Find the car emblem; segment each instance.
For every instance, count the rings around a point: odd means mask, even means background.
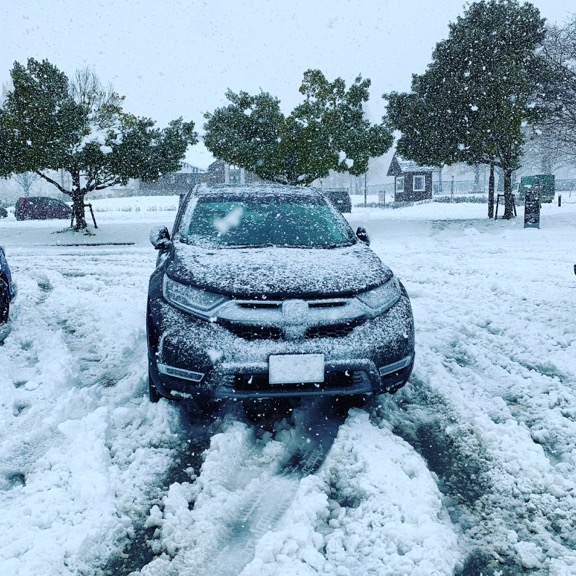
[[[304,337],[307,327],[307,319],[309,307],[307,302],[303,300],[287,300],[282,304],[282,309],[284,328],[283,326],[284,336],[288,339],[296,339]]]

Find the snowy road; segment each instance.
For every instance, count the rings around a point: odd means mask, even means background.
[[[576,324],[575,316],[576,204],[565,197],[563,207],[544,205],[540,230],[524,230],[521,214],[514,223],[484,219],[485,206],[431,204],[395,210],[356,209],[349,220],[368,229],[374,249],[404,282],[412,299],[417,329],[417,362],[411,382],[396,396],[372,398],[366,407],[344,411],[322,402],[297,409],[291,418],[260,426],[247,422],[238,408],[231,406],[206,427],[198,426],[165,400],[154,406],[147,401],[144,319],[147,281],[156,257],[146,237],[152,225],[170,223],[173,212],[144,204],[148,199],[125,199],[143,206],[96,212],[99,228],[93,238],[57,232],[63,223],[0,221],[0,236],[19,286],[10,331],[0,349],[0,534],[0,574],[12,576],[195,575],[287,576],[320,574],[349,575],[511,575],[566,576],[576,574]]]

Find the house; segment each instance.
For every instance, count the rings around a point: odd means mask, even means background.
[[[394,154],[390,165],[388,169],[387,176],[394,176],[394,196],[395,202],[411,202],[432,199],[432,174],[437,168],[421,166],[412,161],[401,158],[398,154]]]
[[[261,179],[253,173],[229,164],[217,158],[213,163],[209,165],[207,171],[202,177],[201,181],[209,184],[249,184],[259,182],[261,182]]]
[[[205,175],[204,171],[182,161],[180,171],[164,175],[154,182],[148,182],[140,181],[139,186],[140,193],[143,195],[180,195],[187,192],[190,188],[200,182]]]

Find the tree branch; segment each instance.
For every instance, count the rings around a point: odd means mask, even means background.
[[[67,190],[61,185],[56,181],[49,177],[43,173],[37,170],[33,171],[39,176],[48,182],[53,185],[61,192],[68,195],[71,195],[70,191]]]

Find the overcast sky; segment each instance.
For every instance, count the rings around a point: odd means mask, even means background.
[[[425,71],[435,44],[448,36],[448,25],[464,12],[465,1],[460,0],[334,0],[141,0],[0,0],[0,84],[7,83],[14,61],[25,64],[28,58],[47,59],[71,77],[77,69],[91,67],[105,84],[111,83],[117,92],[125,96],[125,109],[137,115],[150,117],[163,127],[172,119],[180,116],[195,122],[197,130],[202,134],[203,114],[225,104],[225,90],[256,92],[264,90],[280,98],[284,111],[288,112],[301,101],[298,91],[304,71],[317,67],[331,80],[341,76],[349,86],[358,74],[372,80],[370,114],[374,121],[379,120],[384,110],[383,92],[409,90],[411,75]],[[549,22],[564,23],[576,10],[574,0],[532,0]],[[203,169],[213,158],[200,144],[189,149],[187,160]]]

